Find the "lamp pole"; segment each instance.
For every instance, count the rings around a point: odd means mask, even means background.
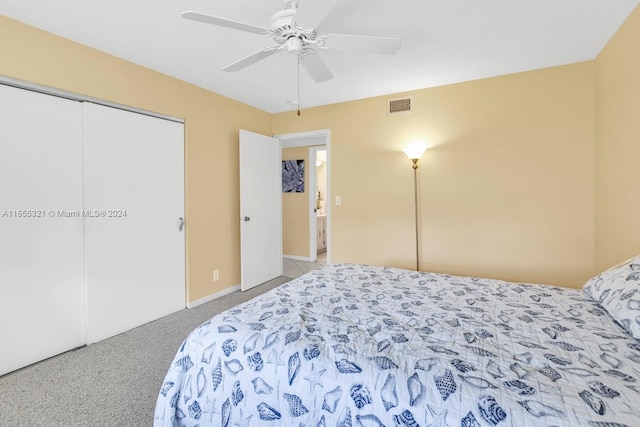
[[[416,271],[420,271],[419,242],[419,227],[418,204],[417,171],[418,167],[418,163],[423,154],[426,149],[426,145],[420,142],[415,142],[407,147],[404,151],[407,156],[411,161],[414,174],[414,202],[415,224],[415,235],[416,257]]]
[[[411,159],[414,175],[414,199],[415,221],[415,235],[416,257],[416,271],[420,271],[419,264],[419,246],[418,209],[418,202],[417,181],[417,177],[418,159]]]

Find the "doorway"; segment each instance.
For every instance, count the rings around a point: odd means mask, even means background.
[[[297,160],[306,159],[306,182],[304,194],[283,193],[283,254],[284,274],[291,277],[296,277],[330,262],[331,256],[331,218],[330,189],[330,161],[331,157],[330,134],[329,129],[299,133],[275,135],[281,142],[283,161],[293,153]],[[292,207],[294,198],[296,198],[296,207]]]

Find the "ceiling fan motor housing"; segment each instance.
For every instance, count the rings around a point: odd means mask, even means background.
[[[290,9],[288,8],[277,12],[272,16],[271,21],[271,29],[275,32],[281,34],[289,30],[293,30],[293,19],[296,13],[296,9]]]

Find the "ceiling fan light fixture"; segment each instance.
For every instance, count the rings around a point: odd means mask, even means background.
[[[303,42],[301,38],[297,37],[290,37],[287,41],[287,46],[288,52],[301,52],[303,48]]]

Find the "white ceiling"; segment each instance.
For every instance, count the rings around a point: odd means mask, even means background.
[[[325,83],[315,83],[302,68],[300,74],[300,100],[302,108],[406,91],[594,59],[640,0],[338,0],[336,6],[318,28],[324,32],[390,36],[403,38],[402,49],[394,56],[321,50],[320,54],[335,77]],[[284,7],[280,0],[1,0],[0,7],[1,14],[161,72],[272,113],[295,109],[289,102],[297,99],[297,68],[295,55],[283,51],[234,74],[221,71],[222,67],[274,43],[258,35],[182,19],[181,12],[191,10],[268,28],[272,14]]]

